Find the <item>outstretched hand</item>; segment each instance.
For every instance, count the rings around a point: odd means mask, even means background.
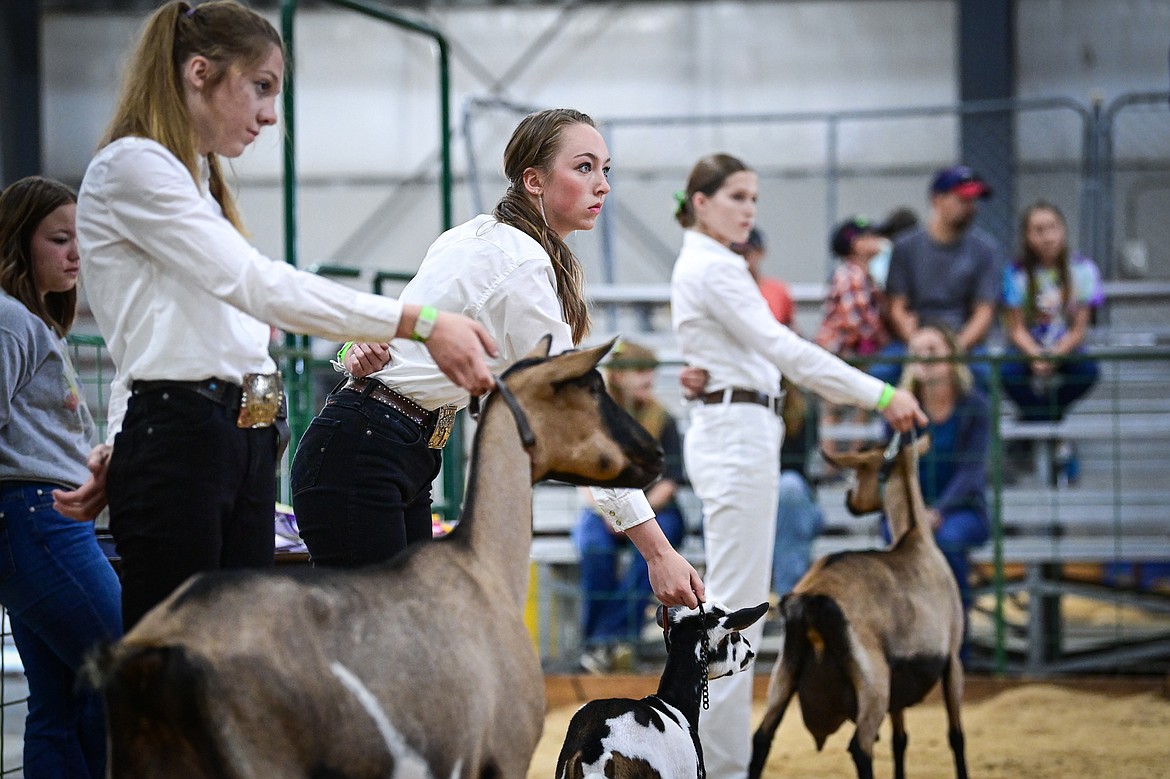
[[[80,521],[93,521],[107,504],[106,479],[112,447],[101,443],[92,450],[87,460],[87,467],[91,473],[90,478],[74,491],[53,490],[54,509],[64,516]]]

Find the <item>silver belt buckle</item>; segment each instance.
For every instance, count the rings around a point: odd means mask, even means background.
[[[436,418],[434,429],[428,442],[428,447],[432,449],[442,449],[449,439],[458,410],[454,404],[447,404],[435,410]]]
[[[243,379],[239,413],[236,427],[248,429],[271,427],[274,423],[282,406],[284,396],[282,378],[279,372],[269,374],[249,373],[244,375]]]

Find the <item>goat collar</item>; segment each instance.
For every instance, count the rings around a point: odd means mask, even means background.
[[[507,387],[500,377],[494,375],[495,383],[495,390],[503,399],[514,416],[522,444],[526,450],[530,450],[535,444],[535,436],[527,416],[515,396]],[[472,417],[478,420],[481,410],[481,400],[479,395],[471,398],[469,412]]]
[[[895,431],[892,436],[883,453],[883,460],[879,472],[879,481],[882,485],[887,481],[895,460],[902,445],[903,433]],[[910,435],[912,451],[912,455],[916,461],[918,456],[917,447],[918,432],[917,428],[912,428]]]
[[[709,656],[708,633],[705,622],[705,611],[703,602],[699,600],[698,605],[701,620],[702,636],[700,643],[700,672],[702,705],[703,709],[709,709]]]

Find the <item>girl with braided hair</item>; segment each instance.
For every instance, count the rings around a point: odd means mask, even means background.
[[[574,348],[589,334],[590,321],[583,291],[583,268],[564,241],[572,231],[593,229],[608,192],[609,150],[590,117],[572,109],[550,109],[527,115],[513,132],[504,152],[504,172],[510,184],[491,215],[482,214],[444,233],[432,244],[418,271],[401,295],[403,302],[422,301],[463,314],[482,324],[501,347],[492,369],[498,371],[526,355],[545,334],[552,334],[551,354]],[[444,377],[426,352],[411,342],[347,344],[340,358],[351,378],[332,393],[300,442],[291,471],[293,506],[301,534],[315,565],[350,567],[386,560],[409,545],[431,539],[431,485],[441,464],[441,452],[455,412],[469,403],[470,394]],[[599,508],[616,531],[625,532],[647,561],[653,591],[664,604],[696,606],[704,591],[697,571],[670,545],[641,490],[594,489]]]

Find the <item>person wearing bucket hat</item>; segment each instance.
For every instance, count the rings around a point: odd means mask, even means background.
[[[884,357],[905,357],[906,343],[921,321],[938,320],[948,324],[958,335],[959,346],[974,357],[986,352],[984,341],[991,327],[1000,293],[1001,270],[1005,263],[1004,250],[992,236],[974,225],[979,200],[990,198],[993,191],[974,170],[962,164],[936,170],[929,187],[930,211],[925,224],[900,236],[894,246],[886,285],[889,319],[893,340],[880,354]],[[895,383],[902,370],[899,361],[871,365],[870,373],[888,382]],[[989,387],[989,366],[976,359],[970,366],[981,388]]]

